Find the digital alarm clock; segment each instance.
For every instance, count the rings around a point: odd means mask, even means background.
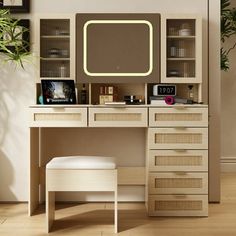
[[[176,96],[177,91],[176,86],[177,85],[167,84],[158,84],[153,86],[153,96]]]

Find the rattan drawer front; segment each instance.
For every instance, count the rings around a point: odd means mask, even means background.
[[[149,111],[149,126],[152,127],[179,127],[177,126],[184,127],[207,127],[208,125],[208,109],[206,108],[200,108],[178,107],[170,107],[172,108],[166,107],[168,108],[150,108]]]
[[[206,150],[149,150],[149,156],[148,154],[149,162],[149,171],[183,171],[208,171],[208,151]]]
[[[206,128],[149,128],[148,132],[149,134],[149,148],[152,149],[208,149],[208,129]]]
[[[30,126],[33,127],[86,127],[87,125],[87,108],[66,108],[62,107],[54,108],[48,108],[44,107],[46,108],[31,108],[30,111],[31,121]]]
[[[181,172],[178,172],[174,173],[149,173],[149,194],[207,194],[208,192],[208,174],[203,172],[204,173],[195,173]]]
[[[149,195],[148,210],[149,208],[149,216],[208,216],[208,196],[206,195]]]
[[[89,126],[92,127],[147,127],[147,108],[127,108],[124,107],[120,108],[90,108],[89,111]]]

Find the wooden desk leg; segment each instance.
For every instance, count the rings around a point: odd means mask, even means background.
[[[53,222],[55,218],[55,192],[47,191],[46,189],[46,224],[47,232],[49,233],[51,228],[53,224]]]
[[[114,217],[115,223],[114,221],[115,227],[114,225],[115,229],[115,233],[118,233],[118,211],[117,196],[117,191],[116,189],[114,196],[115,195],[114,211]]]
[[[116,180],[116,187],[114,193],[114,222],[115,220],[114,225],[115,229],[115,233],[118,233],[118,185],[117,181],[118,183],[117,178],[117,169],[116,172],[116,176],[115,174],[116,178],[115,176]]]
[[[39,183],[40,185],[39,169],[39,128],[30,128],[30,173],[29,194],[29,198],[28,213],[30,217],[38,206],[39,204]]]

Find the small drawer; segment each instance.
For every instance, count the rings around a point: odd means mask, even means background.
[[[149,173],[149,194],[207,194],[208,192],[208,173],[197,173],[181,172],[178,172],[174,173]]]
[[[149,149],[208,149],[208,128],[186,128],[181,127],[177,128],[150,128],[148,129],[149,145]]]
[[[149,150],[148,159],[149,167],[149,171],[162,171],[166,172],[169,171],[208,171],[208,151],[206,150]]]
[[[68,108],[62,107],[48,108],[44,107],[46,108],[30,108],[30,126],[33,127],[86,127],[87,125],[87,108]]]
[[[179,106],[174,107],[173,105],[173,107],[161,108],[149,108],[149,126],[152,127],[184,127],[207,127],[208,125],[208,109],[206,108],[202,108]]]
[[[90,108],[89,111],[89,126],[92,127],[147,127],[147,108],[134,108],[119,107],[115,108]]]
[[[208,196],[206,195],[149,195],[148,210],[149,217],[150,216],[208,216]]]

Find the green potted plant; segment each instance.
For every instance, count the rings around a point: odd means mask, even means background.
[[[8,9],[0,9],[0,52],[3,56],[3,60],[6,61],[11,61],[24,68],[24,64],[22,63],[28,58],[26,57],[30,55],[29,49],[28,51],[29,46],[29,42],[28,42],[24,39],[23,34],[30,31],[26,27],[20,26],[19,22],[21,21],[12,18]]]
[[[230,4],[230,0],[221,0],[221,41],[223,45],[225,41],[225,40],[234,36],[236,36],[236,9],[231,7]],[[236,46],[236,42],[228,48],[226,48],[224,44],[221,48],[221,70],[227,71],[229,68],[229,54]]]

